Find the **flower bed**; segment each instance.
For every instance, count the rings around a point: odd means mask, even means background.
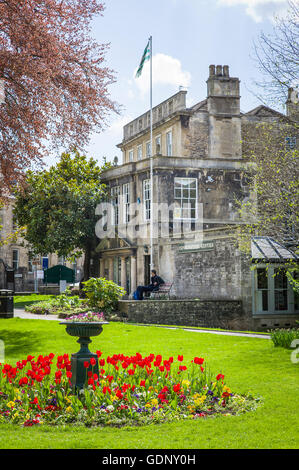
[[[105,322],[105,318],[103,312],[95,312],[87,311],[87,312],[76,315],[69,316],[67,320],[70,322],[83,322],[87,323],[98,322]]]
[[[86,384],[83,390],[77,393],[72,389],[70,380],[72,376],[71,365],[68,354],[57,356],[55,367],[53,367],[55,357],[52,353],[46,356],[39,355],[36,359],[31,355],[24,360],[17,362],[15,366],[5,364],[1,366],[2,370],[0,378],[0,422],[9,422],[29,426],[46,423],[55,425],[69,423],[90,425],[134,425],[164,422],[182,419],[191,419],[204,418],[221,414],[237,414],[255,409],[258,401],[249,395],[241,396],[231,392],[230,388],[225,385],[223,373],[213,375],[208,371],[203,358],[195,357],[189,365],[184,364],[184,358],[180,354],[176,360],[172,357],[163,360],[162,356],[151,354],[145,357],[138,353],[130,357],[120,354],[103,358],[102,351],[97,351],[100,371],[98,376],[92,372],[97,360],[93,359],[84,363],[86,370]]]

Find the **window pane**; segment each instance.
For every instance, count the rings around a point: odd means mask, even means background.
[[[287,290],[275,290],[275,310],[281,311],[282,310],[287,310],[288,308],[287,294]]]
[[[262,293],[262,309],[263,311],[267,311],[268,309],[268,292],[267,290],[263,290]]]
[[[257,288],[260,289],[268,289],[268,277],[267,270],[264,268],[261,268],[257,269]]]
[[[274,280],[275,288],[276,289],[287,289],[287,278],[285,270],[283,270],[278,268],[274,270],[275,274]]]

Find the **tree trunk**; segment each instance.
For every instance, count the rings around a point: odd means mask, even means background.
[[[100,255],[96,252],[96,247],[98,243],[97,239],[93,239],[88,242],[85,248],[84,257],[84,264],[83,268],[84,272],[84,281],[86,281],[91,277],[99,277],[100,273],[99,264]]]

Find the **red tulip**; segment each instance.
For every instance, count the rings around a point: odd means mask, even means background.
[[[194,359],[194,363],[197,364],[201,365],[202,363],[203,365],[204,360],[203,358],[195,357]]]

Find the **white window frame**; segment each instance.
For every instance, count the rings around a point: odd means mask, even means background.
[[[160,148],[160,154],[162,154],[162,143],[161,134],[160,134],[156,136],[155,137],[155,153],[158,154],[157,151],[157,141],[159,138],[160,144],[159,142]]]
[[[115,186],[111,188],[110,192],[112,205],[111,218],[111,222],[112,226],[116,226],[119,225],[119,217],[120,197],[120,186]]]
[[[166,155],[168,156],[172,156],[173,152],[173,147],[172,130],[171,130],[166,133]],[[168,136],[170,136],[170,142],[169,144],[169,140]]]
[[[128,152],[128,160],[129,162],[133,162],[134,160],[134,149],[130,149]]]
[[[198,216],[198,185],[197,178],[179,177],[174,177],[174,211],[173,218],[176,220],[186,220],[193,221],[197,220]],[[180,179],[185,181],[185,182],[189,181],[189,185],[186,188],[182,183],[180,188],[176,187],[176,183],[178,184]],[[195,201],[195,207],[186,207],[184,200],[187,200],[187,206],[189,203],[189,201]],[[186,210],[190,211],[190,216],[185,218],[184,214]],[[193,209],[195,212],[195,217],[191,217],[191,212]],[[195,188],[192,188],[190,185],[195,181]],[[195,197],[191,196],[191,191],[195,191]],[[179,201],[179,207],[176,207],[176,201]],[[188,191],[188,195],[184,194],[185,191]]]
[[[151,156],[151,143],[152,142],[148,141],[146,143],[146,158],[150,158]]]
[[[137,160],[141,160],[142,158],[142,152],[143,154],[142,149],[142,144],[141,144],[137,146]]]
[[[252,273],[252,287],[253,309],[253,315],[265,315],[265,317],[272,314],[281,316],[291,314],[298,313],[298,310],[295,310],[295,293],[288,279],[285,280],[287,284],[285,288],[275,286],[275,270],[284,267],[278,264],[266,265],[268,264],[259,263],[256,268]],[[286,291],[287,295],[287,309],[276,309],[275,301],[276,293],[280,291]],[[262,269],[265,270],[267,277],[267,284],[265,288],[258,288],[258,269]],[[267,309],[263,310],[262,293],[264,290],[267,294]]]
[[[125,224],[129,223],[130,219],[130,183],[126,183],[124,184],[123,185],[123,221]]]
[[[17,249],[13,249],[12,252],[12,266],[14,270],[17,270],[19,267],[19,250]],[[15,260],[14,253],[17,253],[17,256]]]
[[[143,195],[144,215],[144,220],[147,221],[145,222],[150,221],[151,215],[151,184],[150,179],[147,179],[143,181]]]

